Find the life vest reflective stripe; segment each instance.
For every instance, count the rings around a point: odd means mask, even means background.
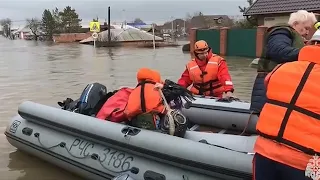
[[[191,60],[187,65],[187,68],[191,79],[193,83],[191,89],[190,87],[190,91],[194,94],[201,95],[213,96],[218,92],[223,92],[224,90],[221,84],[218,79],[218,71],[219,65],[222,59],[222,58],[214,54],[213,55],[209,60],[206,66],[205,71],[201,71],[200,67],[196,63],[195,59]]]
[[[131,92],[125,112],[128,118],[130,119],[140,114],[147,113],[163,113],[165,109],[162,102],[162,99],[158,90],[154,89],[154,86],[155,82],[149,81],[141,81],[133,91]]]
[[[320,91],[320,87],[318,84],[320,77],[320,66],[313,62],[303,61],[297,61],[284,64],[276,70],[271,75],[267,90],[267,102],[261,112],[257,126],[257,131],[260,136],[273,140],[277,142],[291,147],[310,155],[320,154],[320,106],[316,103],[320,101],[320,97],[316,95]]]

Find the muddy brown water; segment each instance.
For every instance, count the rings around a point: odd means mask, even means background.
[[[17,108],[20,103],[26,100],[29,100],[44,104],[57,106],[57,102],[66,98],[66,97],[77,98],[83,89],[88,83],[99,82],[106,85],[108,89],[116,89],[120,86],[135,86],[135,76],[138,68],[144,67],[148,67],[156,69],[160,71],[164,79],[166,78],[176,81],[184,70],[186,62],[190,59],[190,55],[182,53],[181,47],[171,48],[163,48],[154,50],[150,49],[123,48],[107,49],[108,48],[95,49],[91,46],[87,45],[71,44],[53,44],[38,42],[19,40],[8,40],[0,37],[0,118],[0,180],[33,180],[38,179],[45,180],[66,179],[70,180],[83,179],[37,158],[16,150],[16,148],[10,145],[3,134],[10,118],[17,114]],[[226,57],[235,87],[235,94],[243,100],[250,100],[250,95],[256,71],[248,66],[253,58]]]

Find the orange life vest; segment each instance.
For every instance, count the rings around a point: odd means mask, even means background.
[[[187,65],[187,68],[191,79],[193,83],[191,89],[190,87],[190,91],[194,94],[199,95],[212,96],[216,96],[216,94],[220,94],[224,92],[224,89],[218,79],[218,71],[219,65],[222,59],[222,58],[214,54],[213,54],[211,58],[209,60],[206,66],[205,71],[202,71],[198,65],[195,59],[191,60]]]
[[[125,112],[129,120],[140,114],[145,113],[156,113],[154,114],[162,113],[166,110],[162,102],[162,98],[159,92],[155,87],[154,85],[157,83],[161,83],[161,80],[160,75],[158,72],[145,68],[142,69],[140,69],[137,75],[138,84],[136,88],[132,91],[129,97]]]
[[[259,135],[263,137],[303,152],[304,153],[310,155],[320,154],[320,107],[318,103],[320,102],[320,97],[318,94],[320,91],[319,78],[320,80],[320,47],[312,45],[303,47],[300,51],[298,61],[286,63],[280,66],[268,76],[266,80],[267,84],[267,102],[260,114],[259,120],[256,127]]]

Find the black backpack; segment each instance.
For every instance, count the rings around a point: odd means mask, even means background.
[[[79,99],[78,108],[78,113],[90,116],[95,116],[99,111],[108,98],[107,93],[107,88],[103,85],[99,83],[91,83],[93,84],[88,84],[83,91]]]

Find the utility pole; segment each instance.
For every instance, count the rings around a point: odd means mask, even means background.
[[[174,35],[174,31],[173,33],[174,29],[174,17],[170,17],[172,18],[172,24],[171,22],[172,27],[171,32],[171,38],[173,41]]]
[[[111,24],[110,20],[111,22],[110,18],[111,20],[110,13],[111,15],[110,10],[111,12],[110,7],[109,5],[108,10],[108,44],[110,47],[111,43],[111,29],[110,29],[111,27],[110,22]]]
[[[126,22],[125,9],[122,9],[122,16],[123,20],[122,25],[123,28],[126,28]]]

